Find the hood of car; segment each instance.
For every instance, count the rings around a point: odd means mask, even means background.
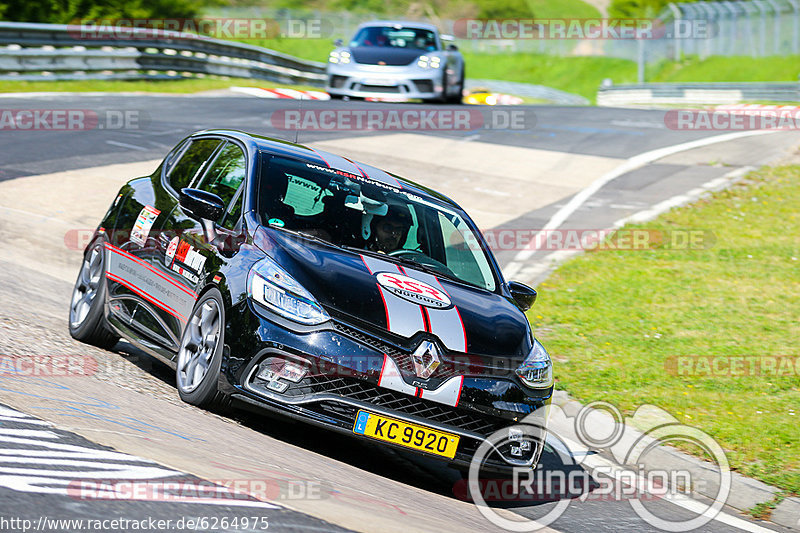
[[[262,228],[261,237],[256,243],[308,290],[333,317],[359,323],[376,334],[409,340],[421,336],[436,341],[447,351],[508,358],[523,357],[530,349],[529,325],[525,316],[510,300],[499,294],[475,288],[370,254],[360,254],[270,228]]]
[[[376,47],[362,46],[358,47],[350,48],[351,55],[356,63],[374,65],[401,66],[405,66],[410,64],[425,52],[418,50],[412,50],[400,48],[384,47]]]

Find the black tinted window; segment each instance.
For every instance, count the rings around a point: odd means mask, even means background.
[[[204,165],[219,145],[221,141],[217,139],[202,139],[193,141],[189,147],[184,152],[180,159],[170,170],[168,180],[173,189],[177,192],[184,188],[189,186],[194,178],[204,167]]]
[[[200,183],[195,187],[214,194],[221,198],[225,205],[229,205],[245,178],[246,170],[246,159],[243,151],[237,144],[229,143],[221,149]],[[222,225],[231,229],[237,220],[241,211],[241,202],[238,202],[231,210]]]

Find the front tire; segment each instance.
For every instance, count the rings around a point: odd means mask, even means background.
[[[116,345],[120,338],[107,327],[103,314],[106,291],[106,280],[104,264],[104,242],[96,242],[85,255],[79,274],[74,287],[70,305],[69,320],[69,333],[76,340],[105,349],[109,349]]]
[[[196,303],[182,337],[177,360],[176,381],[179,394],[182,400],[193,405],[208,408],[219,404],[223,396],[218,390],[217,384],[220,371],[224,339],[225,312],[222,296],[218,289],[212,287]]]

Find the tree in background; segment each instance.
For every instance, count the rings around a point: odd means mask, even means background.
[[[192,18],[198,14],[198,3],[190,0],[4,0],[0,5],[0,15],[6,21],[27,22],[58,23],[65,24],[83,20],[147,19],[174,18]]]

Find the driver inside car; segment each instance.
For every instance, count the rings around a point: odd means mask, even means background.
[[[366,249],[387,254],[402,248],[405,242],[412,224],[412,220],[407,207],[403,206],[390,205],[385,216],[373,218],[371,223],[372,229],[371,235],[366,245]]]

